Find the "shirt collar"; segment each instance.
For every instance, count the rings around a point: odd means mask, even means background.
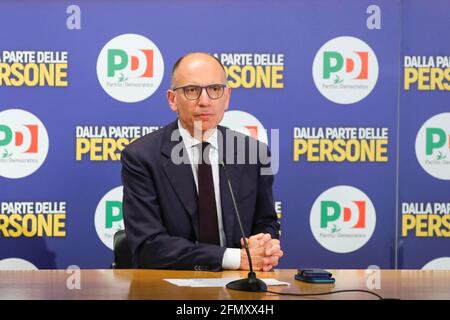
[[[180,134],[187,149],[190,149],[195,146],[202,143],[197,139],[193,137],[192,137],[188,130],[185,129],[182,125],[179,119],[178,120],[178,126],[180,133]],[[214,128],[214,130],[211,136],[206,140],[213,148],[218,149],[218,147],[217,128]]]

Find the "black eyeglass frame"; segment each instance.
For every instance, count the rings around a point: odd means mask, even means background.
[[[171,90],[175,92],[176,90],[183,89],[183,93],[186,99],[191,101],[199,99],[204,89],[206,89],[207,94],[210,99],[215,100],[222,98],[224,94],[226,86],[228,85],[222,84],[209,84],[211,85],[203,86],[193,85],[189,85],[178,87],[171,89]],[[185,88],[192,88],[192,87],[196,88],[201,88],[201,91],[199,91],[198,97],[194,98],[188,98]],[[208,91],[208,89],[213,87],[217,87],[218,86],[222,88],[222,92],[220,96],[218,97],[213,98]]]

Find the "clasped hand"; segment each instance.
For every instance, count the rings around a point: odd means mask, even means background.
[[[266,233],[267,234],[262,233],[255,235],[246,238],[248,242],[249,251],[250,253],[254,271],[262,271],[266,272],[271,270],[278,265],[279,260],[283,255],[283,251],[281,250],[280,241],[277,239],[272,239],[270,234]],[[241,245],[243,249],[241,249],[241,262],[240,269],[245,270],[250,270],[246,252],[244,248],[244,243],[242,238],[241,240]]]

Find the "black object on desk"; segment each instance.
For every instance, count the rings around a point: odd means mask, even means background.
[[[295,277],[296,280],[302,281],[310,283],[334,283],[335,279],[332,277],[332,273],[322,269],[298,269],[296,274]]]

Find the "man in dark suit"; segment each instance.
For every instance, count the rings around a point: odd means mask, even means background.
[[[268,271],[275,267],[283,254],[279,240],[279,226],[274,208],[272,192],[273,175],[267,173],[271,163],[254,157],[255,154],[268,154],[267,146],[251,138],[218,125],[229,103],[230,91],[226,84],[226,72],[220,61],[207,53],[191,53],[179,59],[172,69],[172,84],[167,93],[168,102],[172,110],[178,114],[178,120],[157,131],[142,137],[129,145],[122,152],[122,177],[124,189],[123,206],[125,229],[132,250],[134,266],[140,268],[171,269],[187,269],[216,271],[224,269],[249,269],[246,252],[241,248],[243,241],[234,209],[231,194],[228,188],[227,175],[231,183],[246,235],[255,271]]]

